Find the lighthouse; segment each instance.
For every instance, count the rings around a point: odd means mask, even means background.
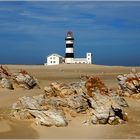
[[[73,45],[74,40],[72,32],[68,31],[70,32],[67,32],[67,35],[65,39],[66,43],[65,57],[65,62],[66,64],[70,64],[73,63],[74,58]]]
[[[55,53],[48,55],[47,59],[47,63],[44,63],[44,65],[56,65],[64,63],[67,64],[92,64],[92,59],[93,61],[92,54],[91,52],[87,52],[86,55],[86,57],[84,58],[75,58],[74,55],[74,48],[73,46],[74,42],[73,33],[69,31],[68,33],[67,31],[67,34],[65,38],[66,45],[65,50],[65,55],[64,57],[60,55]]]

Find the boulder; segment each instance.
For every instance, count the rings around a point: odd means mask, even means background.
[[[30,112],[35,118],[36,125],[37,124],[48,126],[52,126],[54,125],[58,127],[67,126],[68,124],[68,123],[64,114],[62,110],[60,111],[61,110],[57,110],[53,108],[53,109],[48,110],[46,111],[42,111],[30,110]]]
[[[128,107],[128,104],[125,99],[121,96],[119,96],[119,94],[115,91],[114,91],[109,94],[111,95],[110,98],[112,99],[118,104],[122,107]]]
[[[12,82],[8,79],[6,78],[2,78],[1,82],[0,83],[2,88],[13,89],[14,89],[13,86]]]
[[[117,124],[123,121],[127,121],[125,120],[127,119],[123,120],[125,119],[123,117],[125,113],[121,107],[116,101],[111,98],[107,96],[99,95],[101,94],[97,94],[93,97],[95,98],[89,98],[89,103],[90,101],[91,107],[92,109],[90,110],[91,116],[91,122],[94,124],[107,124],[107,123],[112,125],[113,124]]]
[[[77,83],[67,84],[55,82],[51,83],[49,87],[45,87],[44,90],[44,94],[32,97],[25,97],[25,96],[21,98],[14,104],[13,105],[13,111],[12,113],[14,117],[21,119],[28,119],[33,118],[33,119],[37,125],[38,124],[48,126],[67,126],[68,122],[66,116],[76,117],[79,114],[87,113],[90,119],[87,121],[90,123],[83,123],[86,124],[109,124],[113,125],[127,121],[127,115],[123,109],[123,107],[127,107],[128,105],[124,98],[119,96],[116,91],[111,90],[107,88],[103,82],[98,78],[93,76],[89,76],[89,80],[87,76],[87,81],[81,83],[81,82]],[[91,113],[88,113],[88,109],[89,111]]]
[[[53,92],[53,95],[63,97],[61,98],[68,96],[73,95],[71,94],[76,94],[76,91],[70,86],[66,84],[62,83],[54,82],[53,84],[52,82],[50,86]]]
[[[88,104],[87,99],[86,99],[81,95],[71,95],[71,96],[67,98],[67,101],[68,107],[72,109],[78,113],[80,113],[86,111],[88,108]]]
[[[26,89],[31,89],[35,87],[38,87],[39,89],[39,86],[36,80],[37,79],[35,79],[30,75],[29,74],[24,72],[25,73],[22,72],[18,72],[20,73],[14,73],[12,74],[12,78],[17,85],[19,85],[19,87],[22,87]]]
[[[17,101],[19,102],[14,103],[12,107],[12,116],[13,116],[18,119],[26,119],[35,118],[36,125],[37,124],[48,126],[50,126],[54,125],[58,127],[59,126],[64,126],[68,125],[68,123],[66,119],[65,115],[62,109],[53,107],[52,106],[44,107],[48,105],[44,104],[44,101],[42,96],[39,96],[39,98],[36,97],[34,98],[24,96]]]
[[[17,110],[27,109],[34,110],[40,110],[41,109],[41,105],[39,104],[37,100],[31,97],[24,96],[20,98],[19,99],[16,103],[13,104],[12,109]]]
[[[118,84],[119,84],[119,88],[121,91],[121,95],[124,96],[130,97],[133,96],[134,98],[135,94],[139,94],[140,92],[140,73],[129,73],[131,74],[126,74],[117,76]]]

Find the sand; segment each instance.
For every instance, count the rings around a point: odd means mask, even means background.
[[[112,126],[108,125],[84,125],[82,122],[88,118],[85,114],[77,116],[76,118],[69,117],[70,122],[67,127],[54,127],[36,126],[33,122],[29,121],[22,121],[10,119],[9,115],[12,104],[17,101],[19,97],[26,96],[32,96],[42,94],[44,86],[48,86],[50,83],[55,81],[69,83],[74,82],[78,82],[81,75],[95,75],[100,77],[105,83],[108,87],[116,89],[117,87],[117,83],[116,76],[119,74],[129,73],[133,67],[109,66],[87,65],[82,64],[76,65],[69,65],[61,64],[63,65],[51,66],[46,66],[48,67],[38,65],[38,66],[34,65],[30,66],[22,65],[6,65],[11,72],[17,71],[20,69],[25,69],[34,76],[38,79],[41,89],[26,90],[18,88],[14,90],[0,89],[0,138],[9,138],[7,139],[16,138],[23,139],[30,138],[34,138],[57,139],[63,139],[61,138],[70,139],[84,139],[91,138],[89,139],[98,138],[113,138],[111,139],[118,138],[140,138],[140,110],[139,108],[140,104],[140,100],[136,100],[128,98],[126,99],[130,107],[125,109],[128,114],[129,119],[128,123],[119,125]],[[136,67],[137,72],[140,72],[140,67]]]

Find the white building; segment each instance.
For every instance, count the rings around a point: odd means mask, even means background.
[[[52,54],[48,56],[47,59],[47,63],[43,64],[46,65],[57,65],[63,63],[64,63],[64,57],[58,54]]]
[[[66,43],[65,56],[66,57],[61,56],[57,54],[52,54],[47,57],[47,63],[43,64],[46,65],[57,65],[62,63],[71,64],[92,64],[92,53],[88,52],[87,54],[86,52],[86,57],[84,58],[75,58],[74,55],[74,49],[73,45],[74,43],[74,39],[72,33],[73,32],[68,32],[66,37],[65,39]]]
[[[92,53],[86,53],[86,58],[73,58],[73,62],[71,63],[76,64],[92,64]]]

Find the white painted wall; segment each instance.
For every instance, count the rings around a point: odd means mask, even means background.
[[[86,57],[87,61],[88,64],[92,64],[92,53],[88,53],[90,52],[86,53]]]
[[[92,53],[88,52],[87,54],[86,52],[86,58],[65,58],[65,59],[61,56],[57,54],[53,54],[48,56],[47,59],[47,63],[44,63],[44,65],[57,65],[64,62],[65,60],[65,63],[70,64],[92,64]]]
[[[47,65],[57,65],[61,63],[62,63],[62,59],[64,58],[56,54],[51,54],[53,55],[50,55],[47,57]],[[46,64],[46,63],[44,64],[45,66]]]

